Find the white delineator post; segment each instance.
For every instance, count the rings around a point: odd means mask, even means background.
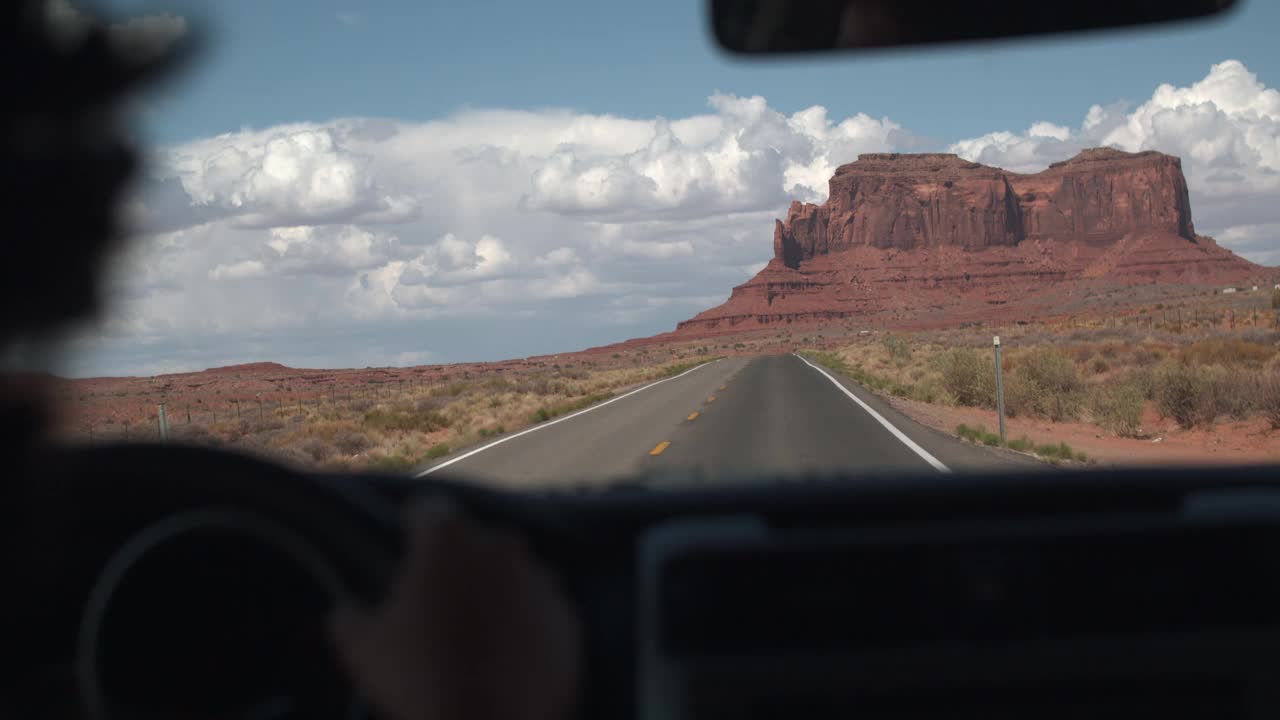
[[[1004,403],[1002,377],[1001,356],[1001,345],[999,336],[994,336],[993,340],[995,361],[996,399],[999,427],[999,435],[1001,444],[1004,445],[1006,441],[1006,435]]]
[[[160,440],[165,442],[168,438],[168,423],[165,403],[158,403],[158,431]]]

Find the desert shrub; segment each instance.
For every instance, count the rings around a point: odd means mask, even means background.
[[[1256,407],[1259,378],[1257,373],[1238,370],[1232,370],[1218,366],[1212,366],[1203,369],[1205,385],[1201,401],[1201,418],[1206,423],[1210,423],[1220,415],[1226,415],[1237,420],[1242,420],[1248,417]]]
[[[175,438],[187,443],[198,444],[205,444],[212,440],[212,435],[208,429],[202,425],[187,425],[175,433]]]
[[[1163,365],[1155,377],[1154,397],[1157,409],[1162,417],[1171,418],[1183,428],[1192,428],[1200,421],[1201,401],[1205,383],[1200,370],[1182,363],[1174,362]]]
[[[1210,425],[1222,414],[1237,419],[1245,419],[1260,403],[1260,375],[1217,366],[1201,367],[1178,363],[1169,363],[1157,374],[1155,394],[1158,409],[1162,416],[1174,419],[1181,427],[1189,429],[1199,425]]]
[[[1206,365],[1239,366],[1254,368],[1260,368],[1277,353],[1275,348],[1259,343],[1233,338],[1210,338],[1197,342],[1181,351],[1180,356],[1184,363],[1195,365]]]
[[[1137,437],[1141,435],[1141,422],[1143,406],[1146,398],[1144,387],[1135,383],[1126,382],[1095,387],[1090,397],[1090,410],[1097,424],[1121,437]]]
[[[1280,288],[1276,288],[1272,290],[1271,296],[1271,300],[1270,304],[1272,309],[1280,309]]]
[[[426,452],[423,457],[424,460],[430,460],[445,456],[450,452],[450,446],[445,443],[437,443],[439,444],[432,445]]]
[[[514,385],[512,382],[504,378],[493,378],[484,382],[481,386],[484,389],[490,391],[503,391],[512,389]]]
[[[437,396],[429,396],[417,399],[413,406],[413,411],[420,413],[429,413],[437,411],[443,408],[446,403],[443,399]]]
[[[1132,361],[1134,365],[1141,367],[1148,367],[1156,364],[1162,360],[1164,356],[1163,353],[1157,350],[1145,347],[1140,347],[1133,352]]]
[[[372,408],[375,404],[372,400],[361,398],[356,398],[351,401],[350,405],[350,409],[357,412],[363,412]]]
[[[1157,373],[1154,369],[1145,367],[1138,367],[1131,370],[1123,376],[1122,383],[1133,386],[1139,390],[1144,400],[1150,400],[1154,399],[1157,382]]]
[[[1000,446],[1000,439],[998,433],[988,432],[983,424],[971,427],[965,424],[959,424],[956,429],[956,433],[959,437],[988,446]]]
[[[392,473],[405,471],[412,466],[413,461],[404,455],[398,454],[391,454],[375,458],[370,462],[368,467],[373,470]]]
[[[338,431],[334,434],[331,444],[334,449],[345,455],[354,455],[371,448],[374,443],[363,433],[346,428]]]
[[[1008,441],[1007,447],[1014,450],[1023,452],[1031,450],[1034,446],[1033,441],[1025,435],[1016,439]]]
[[[392,410],[376,409],[366,413],[363,417],[364,426],[377,429],[390,430],[432,432],[449,426],[449,419],[441,413],[432,411],[426,412],[399,412]]]
[[[263,433],[284,429],[284,423],[277,418],[271,417],[264,417],[246,421],[246,431],[252,433]]]
[[[903,368],[911,361],[912,355],[910,344],[905,337],[894,335],[890,335],[883,340],[883,344],[890,357],[891,361],[899,368]]]
[[[333,455],[333,447],[317,438],[308,438],[298,445],[297,449],[315,462],[323,462]]]
[[[1076,362],[1082,364],[1088,363],[1094,355],[1094,346],[1086,344],[1073,347],[1070,351],[1071,357]]]
[[[1272,372],[1267,374],[1259,380],[1258,405],[1264,417],[1269,423],[1272,429],[1280,429],[1280,374]]]
[[[1097,374],[1101,374],[1110,370],[1110,366],[1107,361],[1107,360],[1101,357],[1095,357],[1090,366],[1093,373]]]
[[[613,392],[603,392],[588,395],[569,401],[539,408],[530,416],[530,423],[541,423],[558,416],[577,411],[599,402],[613,397]]]
[[[1057,444],[1047,444],[1039,445],[1034,448],[1035,453],[1051,460],[1077,460],[1083,461],[1087,460],[1087,455],[1075,452],[1066,442],[1061,442]]]
[[[1257,373],[1242,372],[1218,366],[1200,367],[1179,363],[1170,363],[1163,367],[1157,377],[1155,395],[1158,409],[1162,416],[1174,419],[1181,427],[1189,429],[1198,425],[1211,425],[1218,416],[1227,415],[1236,419],[1245,419],[1258,407],[1261,399],[1261,376]]]
[[[993,407],[995,398],[994,362],[990,357],[985,357],[974,350],[964,349],[954,349],[938,357],[938,364],[943,389],[952,396],[957,404],[964,406]]]
[[[1069,357],[1053,349],[1041,348],[1024,355],[1010,374],[1005,394],[1006,408],[1010,415],[1042,415],[1054,421],[1075,419],[1079,414],[1085,400],[1085,387]]]
[[[457,397],[467,392],[471,387],[471,383],[459,382],[432,387],[431,395]]]
[[[905,396],[918,401],[929,403],[954,404],[954,398],[936,382],[932,380],[923,381],[909,386],[909,391]]]
[[[701,358],[696,360],[672,364],[667,366],[663,367],[659,373],[659,377],[673,377],[704,363],[708,362],[712,358]]]

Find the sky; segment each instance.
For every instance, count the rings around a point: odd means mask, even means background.
[[[483,0],[460,3],[307,1],[145,2],[114,0],[94,5],[120,34],[145,34],[157,43],[199,41],[197,61],[173,80],[135,99],[130,117],[148,162],[125,212],[137,235],[113,265],[106,312],[70,337],[58,371],[68,375],[159,374],[265,359],[301,367],[355,367],[498,359],[580,349],[673,329],[675,323],[722,301],[771,257],[772,221],[794,199],[821,203],[834,168],[872,151],[945,151],[1017,171],[1035,171],[1093,145],[1162,150],[1183,157],[1197,229],[1255,261],[1280,265],[1280,54],[1267,30],[1280,26],[1280,6],[1255,0],[1211,23],[931,50],[746,61],[719,53],[707,32],[702,2],[564,2],[551,5]],[[51,16],[81,18],[69,0],[50,0]]]

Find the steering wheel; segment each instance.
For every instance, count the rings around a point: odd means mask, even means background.
[[[60,456],[41,491],[46,499],[60,499],[62,529],[90,535],[97,552],[80,562],[93,568],[81,612],[76,652],[77,680],[87,716],[103,720],[136,717],[206,716],[252,720],[299,717],[362,717],[363,707],[338,670],[328,642],[327,617],[335,603],[376,602],[387,585],[401,550],[401,531],[392,506],[351,478],[309,477],[274,464],[239,455],[198,448],[136,445],[85,449]]]

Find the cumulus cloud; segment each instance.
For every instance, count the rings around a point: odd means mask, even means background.
[[[171,149],[156,162],[179,181],[188,197],[191,223],[214,217],[234,218],[238,224],[248,227],[270,227],[340,223],[393,223],[411,220],[419,209],[413,196],[388,192],[371,176],[368,158],[345,148],[331,128],[315,126],[295,126],[266,131],[229,134]]]
[[[266,275],[266,267],[262,262],[255,260],[244,260],[227,264],[219,264],[209,271],[209,279],[214,280],[238,280],[248,278],[261,277]]]
[[[143,234],[115,266],[112,311],[94,333],[98,371],[126,371],[163,361],[162,347],[198,368],[224,360],[228,346],[252,347],[254,356],[314,365],[399,364],[420,357],[440,361],[518,356],[595,345],[670,329],[674,323],[718,302],[770,258],[772,222],[792,199],[821,202],[834,169],[864,152],[933,150],[895,120],[860,114],[835,119],[820,105],[784,114],[761,98],[716,94],[708,99],[708,112],[680,118],[627,118],[553,110],[474,110],[427,122],[356,118],[243,130],[153,150],[149,177],[129,205],[129,216]],[[1199,228],[1258,262],[1280,261],[1280,212],[1275,206],[1280,109],[1276,94],[1239,62],[1225,61],[1186,87],[1161,86],[1142,102],[1084,107],[1077,126],[1041,120],[1022,131],[1000,130],[953,142],[950,150],[978,161],[1030,173],[1095,144],[1182,154]]]
[[[1268,199],[1280,191],[1280,91],[1267,86],[1239,60],[1226,60],[1212,66],[1205,77],[1184,87],[1161,83],[1149,98],[1130,110],[1121,105],[1091,106],[1076,129],[1039,121],[1023,133],[999,131],[953,143],[949,149],[971,160],[1032,173],[1090,146],[1110,146],[1129,151],[1156,150],[1181,157],[1192,195],[1197,229],[1216,235],[1228,246],[1259,262],[1274,261],[1280,239],[1241,241],[1245,237],[1255,238],[1258,227],[1271,227],[1280,217]]]
[[[623,219],[683,216],[751,211],[775,207],[796,195],[813,198],[825,195],[827,182],[836,164],[854,159],[859,152],[890,149],[898,126],[887,119],[876,120],[861,114],[834,125],[827,119],[825,108],[814,107],[786,116],[768,106],[764,98],[715,95],[709,101],[715,114],[673,122],[660,118],[652,122],[647,141],[630,151],[603,151],[562,144],[535,170],[531,190],[524,198],[525,207],[565,214]]]

